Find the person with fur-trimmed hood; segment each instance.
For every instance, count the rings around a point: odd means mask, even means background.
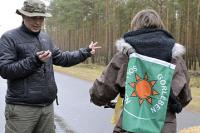
[[[189,86],[189,77],[186,65],[183,56],[185,53],[185,48],[180,44],[178,44],[170,33],[164,29],[164,25],[160,17],[157,12],[151,9],[147,9],[141,11],[136,14],[131,23],[131,31],[124,34],[122,38],[116,42],[116,44],[118,51],[114,56],[100,77],[96,79],[90,91],[91,100],[94,104],[99,106],[103,106],[107,105],[118,96],[119,93],[121,97],[124,97],[125,90],[125,86],[126,74],[129,56],[131,53],[136,52],[143,55],[159,59],[168,62],[172,63],[176,65],[175,71],[172,82],[171,88],[171,92],[169,98],[168,106],[165,123],[161,133],[176,133],[176,113],[180,113],[183,107],[184,107],[192,100],[191,93]],[[112,133],[129,133],[126,131],[121,128],[121,117],[115,127]]]

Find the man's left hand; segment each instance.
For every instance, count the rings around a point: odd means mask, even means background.
[[[93,54],[95,54],[97,48],[98,49],[102,47],[100,46],[96,46],[98,42],[93,43],[93,41],[92,41],[89,46],[90,50],[91,49],[90,53]]]

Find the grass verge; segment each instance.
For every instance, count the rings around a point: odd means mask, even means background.
[[[189,127],[191,128],[184,129],[177,133],[199,133],[200,131],[200,126],[195,126],[193,127]]]
[[[105,67],[104,66],[89,64],[80,64],[76,65],[72,67],[64,67],[54,66],[55,71],[66,74],[72,76],[85,80],[93,82],[102,72]]]
[[[200,82],[200,78],[199,76],[195,76],[191,75],[190,80],[190,87],[192,94],[192,100],[189,105],[188,108],[192,110],[200,113],[200,85],[199,80]]]

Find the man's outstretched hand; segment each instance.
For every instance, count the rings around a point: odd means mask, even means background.
[[[97,48],[98,49],[102,47],[100,46],[96,46],[98,42],[93,43],[93,41],[92,41],[89,46],[90,50],[91,49],[90,53],[93,54],[95,54]]]

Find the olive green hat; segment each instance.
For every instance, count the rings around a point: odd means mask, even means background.
[[[48,13],[47,12],[46,6],[44,2],[40,0],[25,0],[22,8],[21,9],[17,9],[16,12],[16,13],[20,15],[24,15],[30,17],[40,16],[45,17],[51,17],[52,15]]]

